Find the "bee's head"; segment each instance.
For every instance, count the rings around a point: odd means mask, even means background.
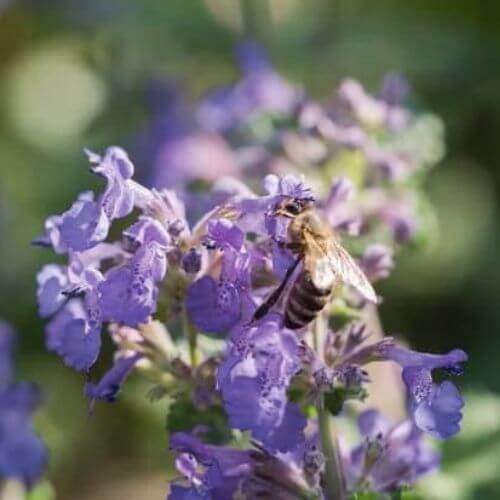
[[[314,198],[296,198],[286,197],[278,203],[274,211],[274,215],[278,215],[293,219],[294,218],[303,212],[308,208],[312,207],[314,202]]]

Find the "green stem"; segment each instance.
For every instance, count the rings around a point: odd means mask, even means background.
[[[197,337],[197,330],[193,323],[189,320],[186,310],[183,313],[183,332],[188,342],[190,358],[191,366],[194,370],[198,365]]]
[[[333,433],[333,423],[330,414],[326,408],[321,397],[318,407],[318,420],[322,451],[325,458],[325,471],[323,476],[323,480],[325,491],[325,497],[332,500],[345,500],[346,496],[346,492],[343,470],[338,448],[338,443],[336,437]],[[313,342],[314,348],[319,357],[323,358],[323,350],[324,342],[327,332],[327,319],[324,315],[320,314],[315,322],[313,330]]]
[[[332,426],[331,417],[328,411],[323,407],[318,410],[318,419],[322,449],[325,459],[325,469],[324,478],[325,498],[336,500],[346,500],[345,489],[343,474],[342,465],[338,451],[337,441],[332,432]]]
[[[264,39],[269,28],[270,17],[268,0],[240,0],[240,6],[243,22],[244,33],[247,38],[260,40]]]

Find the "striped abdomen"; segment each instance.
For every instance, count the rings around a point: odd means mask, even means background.
[[[285,305],[285,318],[284,323],[285,327],[294,330],[302,328],[313,321],[329,300],[332,288],[324,289],[318,289],[312,281],[309,272],[303,271],[298,277],[292,286]]]

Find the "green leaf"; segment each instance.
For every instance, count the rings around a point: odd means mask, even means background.
[[[366,491],[356,493],[350,496],[348,500],[424,500],[412,490],[408,490],[404,489],[391,493],[381,493]]]
[[[205,435],[209,442],[217,444],[226,442],[231,439],[231,433],[225,413],[221,405],[214,405],[207,409],[203,410],[197,409],[189,399],[185,398],[180,398],[171,404],[167,418],[167,429],[171,432],[178,432],[182,431],[189,432],[198,425],[202,425],[207,427],[208,431]]]
[[[423,500],[423,497],[421,496],[416,492],[412,490],[401,490],[398,498],[402,500]]]
[[[56,496],[55,491],[51,483],[45,480],[40,483],[32,490],[28,494],[26,500],[55,500]]]
[[[344,402],[346,398],[346,392],[344,388],[337,388],[332,391],[324,394],[324,404],[330,413],[334,416],[338,415],[342,409]]]
[[[336,331],[341,330],[346,327],[349,323],[360,319],[360,315],[359,311],[355,309],[348,306],[342,299],[337,299],[332,302],[330,309],[329,326]]]
[[[359,492],[354,494],[348,499],[351,500],[380,500],[384,499],[385,500],[385,495],[374,492]]]
[[[160,385],[155,385],[148,391],[147,396],[148,400],[152,403],[155,403],[160,401],[165,398],[169,394],[169,390],[164,386]]]
[[[361,386],[350,389],[346,389],[343,385],[335,388],[331,391],[324,394],[324,403],[329,412],[334,416],[338,415],[342,409],[345,401],[351,399],[363,401],[367,398],[367,391]]]

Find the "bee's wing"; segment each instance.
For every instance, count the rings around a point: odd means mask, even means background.
[[[332,280],[331,275],[333,275],[333,282],[337,280],[354,288],[366,299],[377,304],[377,296],[371,284],[363,272],[355,261],[343,247],[333,238],[317,242],[311,237],[307,237],[308,249],[309,254],[314,255],[308,266],[306,258],[306,266],[312,277],[313,283],[319,288],[323,288],[325,283]],[[330,275],[326,269],[327,265],[330,269]]]
[[[311,277],[312,282],[318,290],[332,290],[335,285],[338,281],[338,278],[330,262],[329,256],[315,240],[311,237],[306,236],[307,251],[305,252],[304,261],[304,269]]]
[[[328,250],[328,254],[331,266],[342,282],[353,287],[366,299],[373,303],[377,303],[377,296],[371,284],[366,276],[355,261],[345,249],[335,239],[329,240]]]

